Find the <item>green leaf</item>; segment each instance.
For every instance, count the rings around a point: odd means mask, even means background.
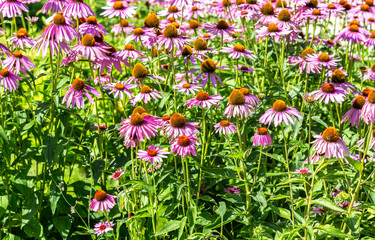
[[[318,204],[328,208],[335,211],[340,212],[346,213],[346,210],[343,209],[339,207],[329,199],[327,198],[320,198],[316,200],[314,200],[313,199],[312,204]]]
[[[326,128],[329,126],[318,116],[315,116],[311,117],[311,118],[322,125]]]
[[[291,215],[290,211],[286,209],[278,207],[272,206],[270,206],[271,210],[277,214],[281,217],[286,219],[290,219]]]
[[[172,221],[167,222],[160,230],[156,232],[155,236],[159,236],[175,230],[180,228],[181,221],[176,220],[172,220]]]
[[[191,206],[191,208],[190,206],[187,212],[188,222],[189,224],[190,234],[192,234],[195,226],[196,220],[196,215],[197,217],[196,211],[196,207]]]
[[[226,211],[226,206],[225,202],[219,202],[219,205],[215,211],[215,212],[221,216],[222,217],[223,217]]]
[[[268,199],[268,201],[278,200],[288,198],[290,199],[290,196],[284,195],[277,195],[275,196],[274,196]]]
[[[316,227],[316,229],[319,229],[323,231],[328,234],[328,235],[332,237],[345,238],[353,238],[353,237],[345,233],[331,225],[327,225],[329,224],[321,226]]]
[[[67,239],[71,226],[71,221],[69,217],[67,216],[61,216],[53,218],[53,222],[54,226],[58,231],[62,237],[63,239]]]
[[[26,234],[30,237],[39,238],[41,237],[43,232],[43,228],[39,221],[34,218],[33,218],[24,226],[24,230]]]
[[[50,165],[51,165],[56,162],[58,156],[59,156],[63,149],[63,145],[62,143],[58,143],[57,138],[56,136],[48,135],[44,140],[45,145],[43,147],[43,152],[45,157],[49,164]]]
[[[179,230],[178,235],[178,240],[180,240],[184,232],[185,224],[186,226],[187,217],[183,217],[185,218],[181,219]]]
[[[361,158],[360,161],[353,160],[350,156],[346,156],[347,161],[358,171],[361,172],[363,171],[363,166],[361,162],[359,162],[363,160]]]

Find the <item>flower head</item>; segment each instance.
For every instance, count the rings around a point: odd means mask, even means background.
[[[90,204],[90,209],[93,211],[98,212],[99,210],[102,211],[106,210],[105,211],[109,212],[111,208],[113,208],[116,204],[115,200],[116,196],[110,195],[106,193],[106,192],[102,190],[98,190],[95,194],[95,195]]]

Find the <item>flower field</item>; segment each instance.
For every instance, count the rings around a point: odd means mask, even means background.
[[[373,0],[169,0],[0,0],[0,176],[0,238],[9,240],[34,239],[52,240],[121,239],[141,240],[156,239],[286,239],[375,239],[375,126],[375,6]]]

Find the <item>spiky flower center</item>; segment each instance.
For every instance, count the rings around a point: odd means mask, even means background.
[[[145,26],[150,28],[154,27],[158,27],[159,25],[159,20],[157,16],[154,12],[152,12],[145,18],[144,22]]]
[[[363,96],[368,97],[368,95],[373,91],[371,90],[373,89],[367,88],[363,90],[362,93]]]
[[[323,139],[327,142],[337,142],[339,139],[339,134],[335,128],[333,127],[329,127],[324,130],[322,135]]]
[[[178,32],[176,27],[172,24],[169,25],[164,29],[163,34],[165,37],[170,38],[174,38],[178,36]]]
[[[201,70],[205,73],[211,73],[215,72],[216,68],[216,63],[211,59],[207,59],[203,62],[202,62],[201,66]]]
[[[21,28],[20,28],[17,33],[17,37],[20,38],[27,37],[28,35],[27,31],[25,30],[27,29]]]
[[[229,28],[229,24],[224,20],[220,20],[217,24],[217,29],[224,30],[228,29]]]
[[[169,115],[164,115],[163,117],[162,115],[162,120],[165,121],[171,120],[170,119],[171,116]]]
[[[352,20],[349,24],[349,26],[355,25],[359,26],[360,25],[358,21],[356,20]]]
[[[370,36],[369,37],[373,39],[375,38],[375,30],[372,30]]]
[[[261,13],[264,15],[268,15],[268,16],[276,14],[274,12],[274,8],[270,2],[267,2],[266,5],[265,3],[261,9]]]
[[[273,105],[273,110],[277,112],[284,112],[287,108],[286,103],[282,100],[276,100]]]
[[[307,55],[312,54],[313,54],[316,52],[311,48],[310,47],[308,48],[303,51],[302,51],[301,55],[302,59],[304,59],[305,60],[307,56]]]
[[[129,25],[128,21],[125,19],[121,19],[120,24],[122,27],[128,27]]]
[[[335,88],[333,84],[328,83],[324,84],[321,88],[322,92],[327,93],[333,93],[335,92]]]
[[[330,39],[326,41],[328,42],[326,43],[330,44],[334,44],[334,41]]]
[[[337,69],[333,70],[333,73],[331,78],[332,82],[337,83],[344,83],[346,80],[346,76],[341,69]]]
[[[78,91],[82,91],[83,90],[85,85],[83,80],[79,78],[77,78],[73,81],[72,86],[74,89],[74,90]]]
[[[246,3],[249,4],[257,4],[257,0],[246,0]]]
[[[121,10],[125,8],[125,7],[122,1],[116,1],[113,5],[113,9],[116,10]]]
[[[246,11],[241,11],[241,15],[247,15],[249,13]]]
[[[375,91],[370,90],[372,91],[368,94],[368,101],[373,104],[375,103]]]
[[[149,73],[147,69],[143,64],[139,63],[137,63],[134,67],[132,72],[132,76],[135,78],[145,78]]]
[[[151,88],[149,86],[145,85],[141,88],[140,92],[146,94],[147,94],[151,92]]]
[[[113,176],[114,178],[118,178],[122,173],[121,171],[116,171]],[[103,226],[102,224],[101,228]],[[104,227],[105,227],[105,226],[104,225]]]
[[[270,23],[268,27],[267,26],[267,31],[270,32],[279,32],[279,30],[278,26],[274,23]]]
[[[10,76],[10,73],[8,69],[7,68],[3,68],[0,72],[0,74],[2,77],[6,77]]]
[[[22,58],[23,54],[22,56],[22,52],[18,51],[15,51],[13,54],[14,57],[18,58]]]
[[[143,108],[144,107],[138,106],[133,110],[132,114],[139,113],[137,114],[141,114],[141,115],[146,113],[147,115],[147,111]]]
[[[374,6],[373,0],[366,0],[365,3],[370,6]]]
[[[130,121],[131,125],[136,126],[140,126],[144,123],[144,119],[142,115],[138,113],[133,113],[130,119]]]
[[[100,225],[100,230],[103,231],[107,228],[105,224],[101,224],[103,225]]]
[[[82,45],[84,46],[88,46],[88,47],[96,45],[95,44],[95,38],[91,35],[90,34],[86,34],[83,38],[82,41]]]
[[[125,47],[125,49],[130,51],[135,50],[135,48],[133,44],[128,43]]]
[[[139,36],[143,35],[144,32],[142,28],[136,28],[133,30],[133,34],[137,36]]]
[[[326,53],[321,53],[318,58],[319,61],[322,62],[328,62],[330,60],[330,56]]]
[[[267,128],[261,127],[257,129],[258,136],[259,135],[266,135],[268,132]]]
[[[99,35],[95,34],[94,38],[95,42],[96,42],[100,43],[104,41],[104,35],[100,32],[102,31],[99,31]]]
[[[240,69],[240,70],[247,71],[249,68],[245,66],[241,66]]]
[[[243,105],[245,102],[245,97],[243,93],[239,90],[238,89],[234,89],[229,96],[228,101],[230,105],[238,106],[239,105]]]
[[[192,29],[196,29],[200,26],[199,25],[198,21],[194,20],[191,20],[189,23],[189,28]]]
[[[179,137],[177,142],[178,144],[179,145],[184,147],[189,145],[190,144],[190,140],[189,137],[188,137],[184,135]]]
[[[94,16],[89,16],[86,21],[88,24],[96,25],[97,23],[97,18]]]
[[[183,88],[188,89],[192,86],[190,85],[192,84],[186,83],[182,85]]]
[[[366,101],[365,97],[364,97],[360,95],[358,96],[354,99],[352,104],[353,108],[358,109],[360,110],[360,108],[361,110]]]
[[[71,0],[74,2],[79,3],[83,3],[85,1],[81,0]]]
[[[157,150],[153,149],[150,149],[150,151],[149,149],[147,153],[148,155],[153,157],[157,155]]]
[[[56,25],[65,25],[66,21],[65,22],[65,18],[62,13],[57,13],[53,19],[53,23]]]
[[[229,0],[223,0],[222,3],[223,6],[225,7],[229,7],[231,5],[231,1]]]
[[[318,0],[311,0],[305,5],[308,7],[312,8],[316,8],[318,4]]]
[[[241,88],[238,90],[242,91],[240,92],[246,96],[250,95],[250,90],[249,89],[244,87],[245,88]]]
[[[336,9],[336,6],[334,4],[330,3],[331,4],[328,4],[327,8],[330,9]]]
[[[193,45],[194,49],[198,51],[206,50],[208,46],[206,41],[204,39],[200,38],[196,40]]]
[[[186,123],[186,119],[185,118],[182,114],[178,113],[174,113],[171,117],[170,119],[170,123],[172,127],[177,128],[182,128],[184,127]]]
[[[179,28],[179,26],[180,26],[178,22],[171,22],[171,25],[176,26],[174,27]]]
[[[283,8],[287,7],[287,2],[285,1],[278,0],[276,3],[276,7],[279,8]]]
[[[182,55],[185,56],[190,56],[193,52],[192,48],[191,47],[187,45],[188,46],[184,46],[182,51]]]
[[[360,9],[362,10],[360,11],[368,12],[370,9],[369,5],[365,4],[363,5],[362,5]]]
[[[350,4],[346,2],[343,6],[345,9],[346,10],[350,10],[352,8],[351,4]]]
[[[116,89],[121,91],[125,89],[125,88],[124,84],[120,83],[117,83],[115,86]]]
[[[350,27],[350,31],[353,32],[358,32],[359,30],[359,29],[358,25],[351,25]]]
[[[317,9],[314,9],[312,12],[313,15],[316,16],[320,16],[321,15],[321,11]]]
[[[97,201],[102,202],[102,201],[106,200],[107,194],[106,192],[102,190],[98,190],[95,194],[95,198]]]
[[[194,6],[194,8],[193,6],[191,10],[193,11],[197,11],[198,9],[198,7]]]
[[[220,126],[225,127],[229,126],[230,122],[226,120],[222,120],[221,122],[220,120]]]
[[[170,13],[174,13],[178,12],[178,10],[177,6],[172,6],[168,7],[168,12]]]
[[[283,11],[282,9],[278,15],[278,19],[281,21],[287,22],[288,21],[291,19],[291,15],[289,11],[285,9],[283,9]]]
[[[204,91],[199,91],[201,92],[198,92],[195,98],[197,99],[195,100],[203,101],[209,99],[209,95],[208,93]]]
[[[238,44],[235,44],[233,48],[234,48],[235,51],[240,52],[244,52],[245,51],[245,47],[241,44],[237,43]]]

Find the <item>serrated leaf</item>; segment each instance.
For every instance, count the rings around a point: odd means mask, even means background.
[[[335,211],[340,212],[346,213],[347,211],[339,207],[330,200],[327,198],[320,198],[316,200],[314,200],[313,199],[312,204],[318,204],[328,208]]]

